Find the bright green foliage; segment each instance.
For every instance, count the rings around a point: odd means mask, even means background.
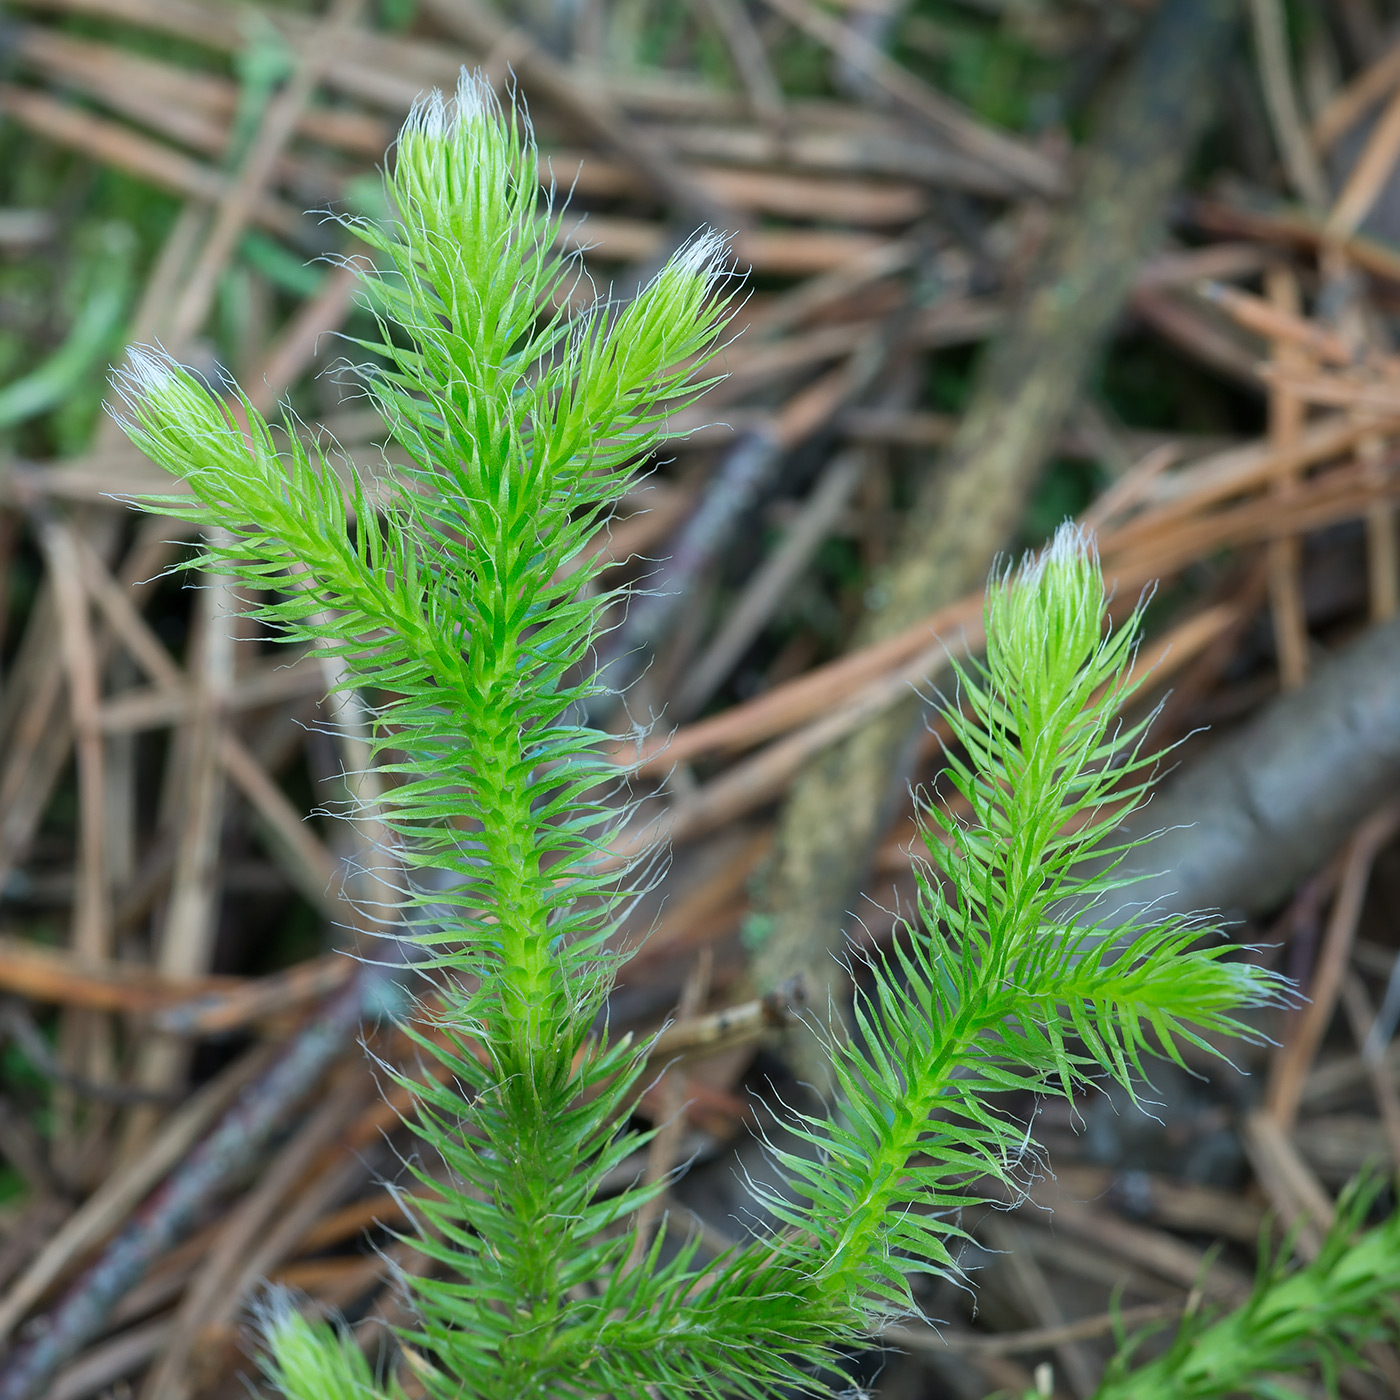
[[[1097,1075],[1133,1085],[1145,1060],[1203,1032],[1242,1033],[1238,1010],[1278,999],[1279,983],[1178,921],[1095,928],[1091,900],[1116,877],[1077,873],[1080,857],[1106,841],[1151,777],[1141,730],[1116,721],[1139,622],[1105,633],[1103,589],[1090,541],[1067,527],[1044,556],[996,579],[989,593],[987,663],[964,674],[951,774],[972,815],[955,821],[935,808],[919,920],[873,967],[851,1040],[832,1046],[843,1097],[832,1116],[800,1119],[797,1150],[782,1150],[792,1194],[769,1202],[783,1229],[706,1262],[693,1239],[636,1241],[634,1215],[656,1186],[602,1193],[602,1181],[644,1141],[625,1125],[647,1049],[598,1029],[617,963],[608,946],[631,886],[599,859],[626,813],[606,800],[619,773],[580,716],[599,687],[590,651],[616,598],[584,548],[658,438],[665,410],[692,393],[686,368],[712,346],[723,319],[715,294],[722,245],[704,238],[683,251],[624,309],[560,314],[577,267],[556,255],[556,220],[537,200],[534,151],[477,80],[465,76],[454,102],[434,96],[409,118],[387,188],[397,219],[358,229],[386,261],[375,295],[386,319],[370,384],[411,464],[385,496],[290,438],[285,452],[244,396],[232,411],[165,358],[138,352],[123,386],[133,439],[191,488],[148,504],[216,531],[203,561],[264,592],[255,614],[344,658],[353,682],[378,696],[381,751],[396,785],[384,814],[434,931],[416,936],[439,973],[441,1006],[409,1027],[436,1073],[415,1081],[419,1248],[443,1266],[433,1277],[407,1280],[418,1318],[405,1336],[419,1381],[436,1397],[684,1397],[819,1389],[818,1369],[911,1302],[909,1275],[954,1272],[950,1210],[983,1199],[982,1174],[1010,1183],[1028,1147],[1023,1128],[997,1115],[995,1095],[1009,1089],[1067,1093]],[[282,1309],[269,1327],[270,1373],[292,1400],[337,1400],[373,1389],[352,1345]]]
[[[1104,810],[1110,799],[1131,804],[1146,794],[1155,758],[1137,750],[1148,720],[1123,729],[1116,718],[1133,652],[1138,619],[1105,636],[1103,584],[1089,539],[1066,525],[1043,556],[993,582],[987,595],[987,662],[959,673],[963,704],[948,714],[957,745],[949,757],[951,781],[972,810],[966,821],[930,804],[926,845],[932,869],[920,877],[920,929],[872,965],[872,986],[856,1003],[856,1037],[831,1049],[844,1098],[840,1120],[808,1119],[801,1132],[818,1155],[788,1161],[806,1199],[774,1208],[795,1227],[813,1232],[812,1268],[826,1290],[876,1321],[880,1310],[908,1310],[907,1275],[951,1269],[948,1241],[960,1235],[947,1210],[981,1198],[966,1185],[985,1173],[1015,1189],[1016,1170],[1029,1148],[1023,1127],[995,1115],[988,1095],[1015,1088],[1066,1094],[1100,1073],[1134,1089],[1154,1048],[1176,1058],[1179,1038],[1208,1049],[1198,1032],[1246,1033],[1234,1011],[1277,998],[1278,983],[1250,964],[1226,961],[1227,946],[1195,947],[1201,928],[1171,919],[1109,929],[1094,926],[1091,899],[1121,882],[1112,865],[1091,878],[1077,868],[1090,851],[1109,852],[1123,809]]]
[[[314,1326],[303,1318],[284,1291],[274,1290],[263,1310],[263,1330],[268,1339],[272,1356],[263,1363],[267,1378],[287,1400],[373,1400],[382,1393],[376,1385],[371,1366],[361,1350],[348,1338],[338,1336],[327,1328]],[[403,1394],[396,1385],[391,1393],[396,1400]]]
[[[1298,1391],[1270,1377],[1314,1367],[1321,1371],[1333,1395],[1340,1367],[1360,1362],[1359,1348],[1366,1342],[1393,1338],[1400,1327],[1400,1212],[1357,1237],[1381,1184],[1374,1180],[1351,1186],[1339,1202],[1336,1221],[1315,1261],[1290,1269],[1287,1248],[1269,1258],[1266,1244],[1256,1285],[1246,1304],[1218,1318],[1198,1312],[1181,1324],[1168,1351],[1146,1364],[1130,1370],[1131,1357],[1142,1338],[1122,1350],[1093,1400],[1211,1400],[1246,1390],[1263,1400],[1296,1400]]]

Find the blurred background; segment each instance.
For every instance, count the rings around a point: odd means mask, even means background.
[[[1159,1074],[1153,1118],[1104,1093],[1069,1108],[1012,1102],[1055,1166],[1014,1209],[965,1221],[979,1298],[942,1286],[920,1301],[944,1327],[902,1326],[857,1363],[879,1396],[975,1398],[1049,1377],[1056,1394],[1090,1396],[1113,1345],[1114,1320],[1170,1322],[1196,1287],[1223,1301],[1248,1283],[1260,1244],[1295,1223],[1306,1255],[1342,1186],[1366,1161],[1400,1165],[1399,935],[1400,575],[1395,519],[1400,441],[1400,7],[1385,0],[710,0],[5,0],[0,38],[0,1397],[235,1397],[249,1393],[248,1308],[265,1278],[287,1283],[381,1349],[399,1315],[385,1259],[428,1267],[397,1235],[400,1128],[358,1045],[390,1063],[412,1056],[352,961],[377,884],[367,695],[323,700],[336,668],[261,637],[218,580],[169,572],[195,551],[184,526],[127,509],[122,498],[174,489],[103,410],[128,342],[158,342],[221,393],[234,381],[291,433],[333,441],[344,472],[389,481],[397,461],[356,369],[376,323],[355,274],[365,250],[334,216],[386,214],[378,176],[413,99],[473,66],[530,114],[563,245],[581,258],[573,301],[626,297],[705,226],[730,235],[733,334],[698,376],[724,376],[700,403],[672,415],[666,446],[596,547],[643,590],[605,642],[625,703],[592,716],[643,755],[646,799],[618,854],[662,838],[671,861],[623,936],[645,944],[614,998],[613,1025],[649,1032],[671,1019],[638,1120],[669,1124],[639,1171],[694,1164],[670,1200],[717,1244],[742,1232],[741,1175],[765,1170],[752,1138],[762,1094],[822,1086],[802,1010],[842,1001],[849,944],[888,944],[912,903],[917,801],[947,801],[935,700],[951,657],[977,650],[982,586],[997,557],[1039,545],[1066,516],[1094,528],[1119,614],[1152,589],[1136,706],[1176,766],[1146,824],[1167,831],[1137,859],[1164,907],[1221,909],[1253,956],[1296,977],[1311,1000],[1258,1021],[1261,1043]],[[1341,1381],[1348,1396],[1400,1395],[1400,1361],[1383,1349]]]

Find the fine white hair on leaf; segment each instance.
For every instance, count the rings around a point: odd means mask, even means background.
[[[434,89],[415,102],[405,123],[404,133],[415,133],[431,141],[440,142],[450,137],[457,127],[495,116],[499,110],[499,105],[489,83],[479,70],[470,70],[464,66],[460,72],[454,95],[450,100],[441,89]]]
[[[128,350],[126,367],[115,375],[116,386],[126,399],[136,394],[146,397],[156,396],[165,390],[175,378],[173,362],[167,354],[152,346],[134,345]]]
[[[1017,572],[1022,582],[1032,584],[1037,583],[1051,566],[1070,564],[1079,560],[1097,564],[1097,540],[1091,528],[1066,518],[1058,527],[1050,543],[1040,551],[1027,551]],[[1005,571],[1009,580],[1012,570],[1008,564]]]
[[[1093,530],[1087,526],[1066,518],[1058,527],[1048,551],[1049,556],[1057,562],[1080,558],[1090,561],[1097,560],[1097,541]]]
[[[248,1307],[255,1324],[266,1338],[272,1339],[280,1328],[286,1324],[296,1307],[292,1291],[285,1286],[273,1284],[268,1286]]]
[[[491,86],[480,69],[473,70],[463,66],[460,71],[456,88],[454,108],[456,120],[462,123],[496,115],[499,105]]]
[[[441,140],[447,136],[450,124],[446,101],[441,89],[434,89],[429,93],[415,102],[405,123],[404,132],[415,132],[431,140]]]
[[[718,277],[723,261],[727,258],[729,240],[727,235],[712,229],[708,229],[695,237],[673,257],[672,265],[676,270],[686,274],[702,277],[708,282]]]

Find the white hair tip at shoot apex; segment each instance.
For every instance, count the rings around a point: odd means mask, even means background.
[[[404,135],[415,134],[432,141],[439,141],[447,136],[450,124],[446,101],[441,89],[434,89],[415,101],[404,124]]]
[[[145,345],[131,345],[126,352],[125,363],[113,370],[110,381],[112,388],[128,409],[135,411],[139,401],[151,402],[165,397],[178,380],[177,365],[163,350]]]
[[[1097,539],[1091,527],[1066,518],[1058,527],[1046,552],[1047,558],[1058,563],[1081,559],[1092,561],[1097,560]]]
[[[175,377],[173,363],[167,354],[150,346],[134,345],[128,349],[125,368],[118,372],[119,387],[135,391],[147,396],[157,395],[168,387]]]
[[[1047,570],[1057,570],[1083,562],[1097,564],[1097,540],[1091,528],[1067,519],[1060,524],[1051,540],[1043,549],[1026,553],[1017,572],[1025,583],[1034,583],[1044,576]]]
[[[498,109],[495,96],[483,73],[464,67],[460,71],[454,95],[449,99],[441,89],[434,89],[415,102],[405,123],[404,133],[413,133],[433,142],[441,142],[451,137],[457,128],[490,116]]]
[[[729,235],[710,229],[697,235],[675,255],[672,265],[678,272],[712,281],[718,277],[729,252]]]
[[[498,105],[493,89],[482,71],[463,66],[459,73],[454,102],[454,114],[457,121],[463,123],[494,115]]]

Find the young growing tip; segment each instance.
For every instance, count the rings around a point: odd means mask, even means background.
[[[398,144],[400,159],[406,148],[445,152],[457,139],[479,140],[492,134],[490,128],[501,124],[501,110],[494,93],[481,75],[463,69],[455,93],[451,98],[437,88],[415,102],[400,133]]]
[[[1136,623],[1131,622],[1115,636],[1106,629],[1104,588],[1094,536],[1082,527],[1068,521],[1060,526],[1049,546],[1037,553],[1028,553],[1018,567],[1009,566],[990,582],[985,608],[989,667],[1016,679],[1014,689],[1025,699],[1025,717],[1038,720],[1067,700],[1082,706],[1087,697],[1084,683],[1095,684],[1118,672],[1131,652]]]
[[[172,360],[161,351],[152,347],[139,345],[130,347],[125,368],[116,371],[113,382],[124,402],[130,403],[133,396],[148,398],[160,395],[169,389],[176,376],[176,368]]]
[[[728,237],[721,233],[707,229],[695,237],[671,259],[667,266],[679,275],[699,278],[707,287],[716,281],[722,275],[728,251]]]

